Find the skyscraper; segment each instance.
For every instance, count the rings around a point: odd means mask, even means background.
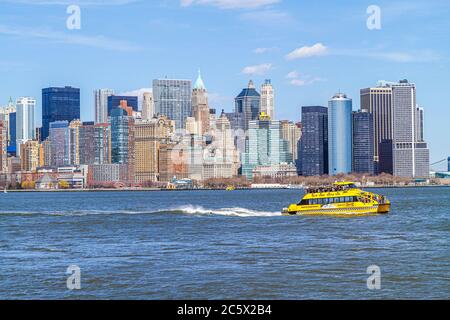
[[[20,154],[21,154],[20,158],[21,162],[21,170],[23,171],[30,172],[34,172],[39,166],[39,142],[30,140],[20,145],[20,150],[21,148]]]
[[[282,132],[281,123],[278,121],[272,120],[262,113],[260,119],[250,121],[248,137],[246,140],[246,144],[245,151],[242,155],[242,174],[250,180],[253,178],[253,170],[259,166],[273,166],[285,163],[293,163],[292,155],[289,151],[288,142],[282,138]]]
[[[150,120],[154,117],[155,113],[154,104],[153,93],[149,92],[145,92],[143,95],[142,112],[142,119],[145,120]]]
[[[174,121],[169,120],[165,117],[160,117],[157,119],[138,121],[135,124],[135,182],[141,184],[159,181],[159,157],[160,145],[168,142],[170,137],[175,131],[175,126]]]
[[[304,176],[312,176],[328,174],[328,167],[329,163],[328,158],[328,110],[326,107],[318,106],[308,106],[302,108],[302,134],[300,142],[298,168],[300,173]]]
[[[103,123],[95,124],[91,122],[84,122],[79,130],[79,152],[80,164],[85,165],[96,165],[111,164],[111,142],[110,125],[107,123]]]
[[[380,81],[379,85],[376,87],[361,89],[361,110],[371,113],[373,115],[374,129],[374,153],[375,169],[376,173],[379,173],[379,153],[380,143],[387,140],[392,140],[393,134],[393,124],[392,101],[392,89],[388,83],[384,81]]]
[[[137,112],[138,110],[138,97],[136,96],[123,96],[111,95],[107,97],[108,101],[108,116],[111,116],[111,113],[113,109],[120,108],[122,104],[122,101],[126,101],[126,105],[132,108],[133,111]]]
[[[108,121],[108,97],[114,95],[114,91],[110,89],[100,89],[94,91],[95,103],[95,122],[96,124],[101,123],[107,123]]]
[[[342,173],[347,174],[352,171],[352,101],[344,94],[338,93],[329,100],[328,118],[329,166],[329,175],[336,175]]]
[[[162,115],[166,116],[171,120],[175,121],[177,129],[185,128],[186,118],[192,116],[192,99],[191,80],[179,80],[161,79],[153,81],[153,91],[155,110],[156,115]]]
[[[72,165],[79,165],[80,163],[80,155],[79,151],[80,147],[80,138],[79,140],[80,133],[80,129],[82,125],[81,121],[77,119],[70,122],[69,127],[69,159],[70,159],[69,163]]]
[[[260,110],[261,112],[265,112],[271,119],[275,120],[275,104],[274,89],[271,83],[271,80],[267,79],[263,85],[261,87],[261,105]]]
[[[422,178],[429,177],[430,166],[429,151],[427,143],[421,140],[423,134],[418,123],[420,123],[419,117],[423,119],[423,111],[421,116],[417,110],[416,97],[416,86],[405,79],[396,84],[392,84],[393,110],[393,163],[394,175],[402,177],[411,177]]]
[[[300,125],[291,121],[283,120],[282,122],[281,120],[282,134],[282,138],[288,142],[289,150],[289,152],[293,155],[293,159],[295,163],[296,162],[298,158],[298,146],[300,138],[302,133]]]
[[[374,161],[374,125],[373,116],[370,112],[363,111],[353,113],[353,172],[358,173],[370,174],[371,175],[375,174]]]
[[[235,146],[230,122],[224,112],[222,111],[221,116],[217,119],[215,132],[212,143],[206,147],[205,153],[205,157],[203,165],[203,178],[206,180],[216,178],[231,178],[237,175],[240,163],[239,162],[239,154]]]
[[[206,134],[210,128],[210,112],[208,102],[208,98],[207,91],[202,78],[199,70],[198,77],[193,89],[192,98],[192,104],[193,116],[198,124],[199,126],[199,134],[202,135]]]
[[[0,108],[0,112],[3,116],[3,121],[4,121],[3,125],[6,129],[7,145],[7,152],[12,154],[16,154],[16,107],[14,103],[12,98],[10,97],[8,104],[4,108]]]
[[[67,86],[63,88],[53,87],[42,89],[42,142],[49,136],[50,122],[65,121],[70,122],[76,119],[80,119],[80,89]]]
[[[236,129],[241,129],[245,131],[249,130],[249,122],[258,119],[260,111],[260,102],[261,98],[260,94],[256,91],[255,86],[252,80],[250,80],[247,88],[244,88],[241,92],[235,99],[235,108],[234,123],[233,127]]]
[[[49,131],[51,154],[51,166],[56,167],[65,166],[70,165],[70,144],[69,121],[56,121],[49,124]]]
[[[35,130],[35,110],[36,100],[32,98],[28,97],[22,97],[17,100],[16,107],[16,138],[17,140],[16,145],[17,149],[16,150],[17,156],[20,156],[20,145],[30,140],[34,140],[36,131]]]
[[[4,120],[0,119],[0,174],[8,173],[6,172],[8,171],[7,164],[7,132]]]

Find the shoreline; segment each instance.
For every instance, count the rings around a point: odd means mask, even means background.
[[[189,189],[177,189],[153,188],[140,188],[138,189],[68,189],[60,190],[62,189],[50,190],[7,190],[7,193],[65,193],[72,192],[76,193],[111,192],[161,192],[168,191],[166,192],[195,191],[227,191],[224,189],[201,188]],[[364,189],[391,189],[414,188],[450,188],[450,185],[425,185],[403,186],[397,186],[383,185],[381,186],[363,186],[359,188]],[[293,188],[237,188],[233,191],[228,191],[226,192],[243,191],[266,190],[303,190],[303,187],[298,186]]]

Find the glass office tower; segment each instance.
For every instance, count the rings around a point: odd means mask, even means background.
[[[186,118],[191,117],[192,115],[192,86],[190,80],[180,80],[160,79],[153,81],[153,89],[155,113],[158,115],[162,115],[167,116],[170,120],[174,120],[176,125],[176,129],[185,128]]]
[[[80,119],[80,89],[67,86],[63,88],[53,87],[42,89],[42,142],[49,136],[50,123],[58,121],[68,121],[69,123],[73,120]]]
[[[341,173],[346,174],[350,173],[352,170],[352,147],[353,143],[352,134],[352,100],[348,98],[345,94],[339,93],[332,97],[329,102],[328,115],[329,150],[329,175],[336,175]]]
[[[305,107],[302,107],[302,136],[300,142],[298,168],[299,173],[304,176],[318,176],[328,174],[328,110],[326,107],[318,106],[309,106]]]

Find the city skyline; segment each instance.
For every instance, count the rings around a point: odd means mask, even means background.
[[[450,142],[446,137],[446,121],[450,116],[450,111],[444,104],[450,100],[450,94],[446,89],[450,67],[448,60],[449,45],[442,41],[448,22],[444,17],[450,6],[442,1],[391,4],[386,1],[378,1],[382,14],[382,30],[367,30],[367,4],[352,1],[346,5],[328,4],[327,11],[313,4],[301,4],[285,1],[253,2],[255,6],[246,8],[220,5],[234,3],[229,1],[214,1],[194,2],[167,1],[147,3],[140,1],[126,1],[121,5],[92,4],[96,1],[74,1],[81,6],[82,21],[81,30],[66,30],[66,5],[37,2],[41,4],[0,2],[2,22],[0,26],[0,43],[5,48],[0,55],[0,69],[5,76],[0,85],[0,105],[6,105],[9,97],[31,96],[37,99],[35,119],[40,119],[41,107],[40,89],[45,87],[70,85],[81,89],[81,121],[95,120],[93,90],[110,87],[118,94],[129,94],[143,88],[151,88],[151,80],[165,77],[195,79],[195,71],[200,67],[209,90],[210,106],[219,110],[233,111],[234,98],[251,78],[258,88],[269,77],[276,90],[277,119],[300,120],[301,105],[324,105],[338,91],[344,91],[354,100],[354,111],[359,110],[359,89],[376,86],[378,80],[397,81],[406,77],[419,87],[417,102],[426,109],[425,124],[426,140],[430,146],[432,162],[448,157]],[[121,12],[126,13],[120,23],[110,17]],[[149,41],[156,31],[161,42],[156,43]],[[238,40],[241,36],[249,40],[243,44]],[[33,15],[38,15],[39,19],[29,19]],[[47,32],[32,32],[33,28]],[[24,50],[31,45],[34,50]],[[341,37],[347,33],[352,37]],[[341,23],[333,23],[337,18]]]

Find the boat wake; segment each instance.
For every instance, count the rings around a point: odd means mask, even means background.
[[[244,208],[236,207],[231,208],[209,209],[199,206],[193,206],[187,205],[189,206],[184,206],[176,208],[168,211],[174,213],[179,213],[193,215],[215,215],[224,216],[247,217],[268,217],[281,216],[281,212],[273,212],[252,210]]]
[[[91,210],[59,211],[27,211],[29,212],[6,211],[0,212],[0,215],[21,216],[46,215],[51,216],[72,217],[76,217],[100,215],[149,215],[176,214],[200,216],[212,215],[221,216],[248,217],[266,217],[281,216],[280,212],[271,212],[252,210],[238,207],[230,208],[208,209],[201,206],[185,205],[182,206],[170,208],[151,210]]]

